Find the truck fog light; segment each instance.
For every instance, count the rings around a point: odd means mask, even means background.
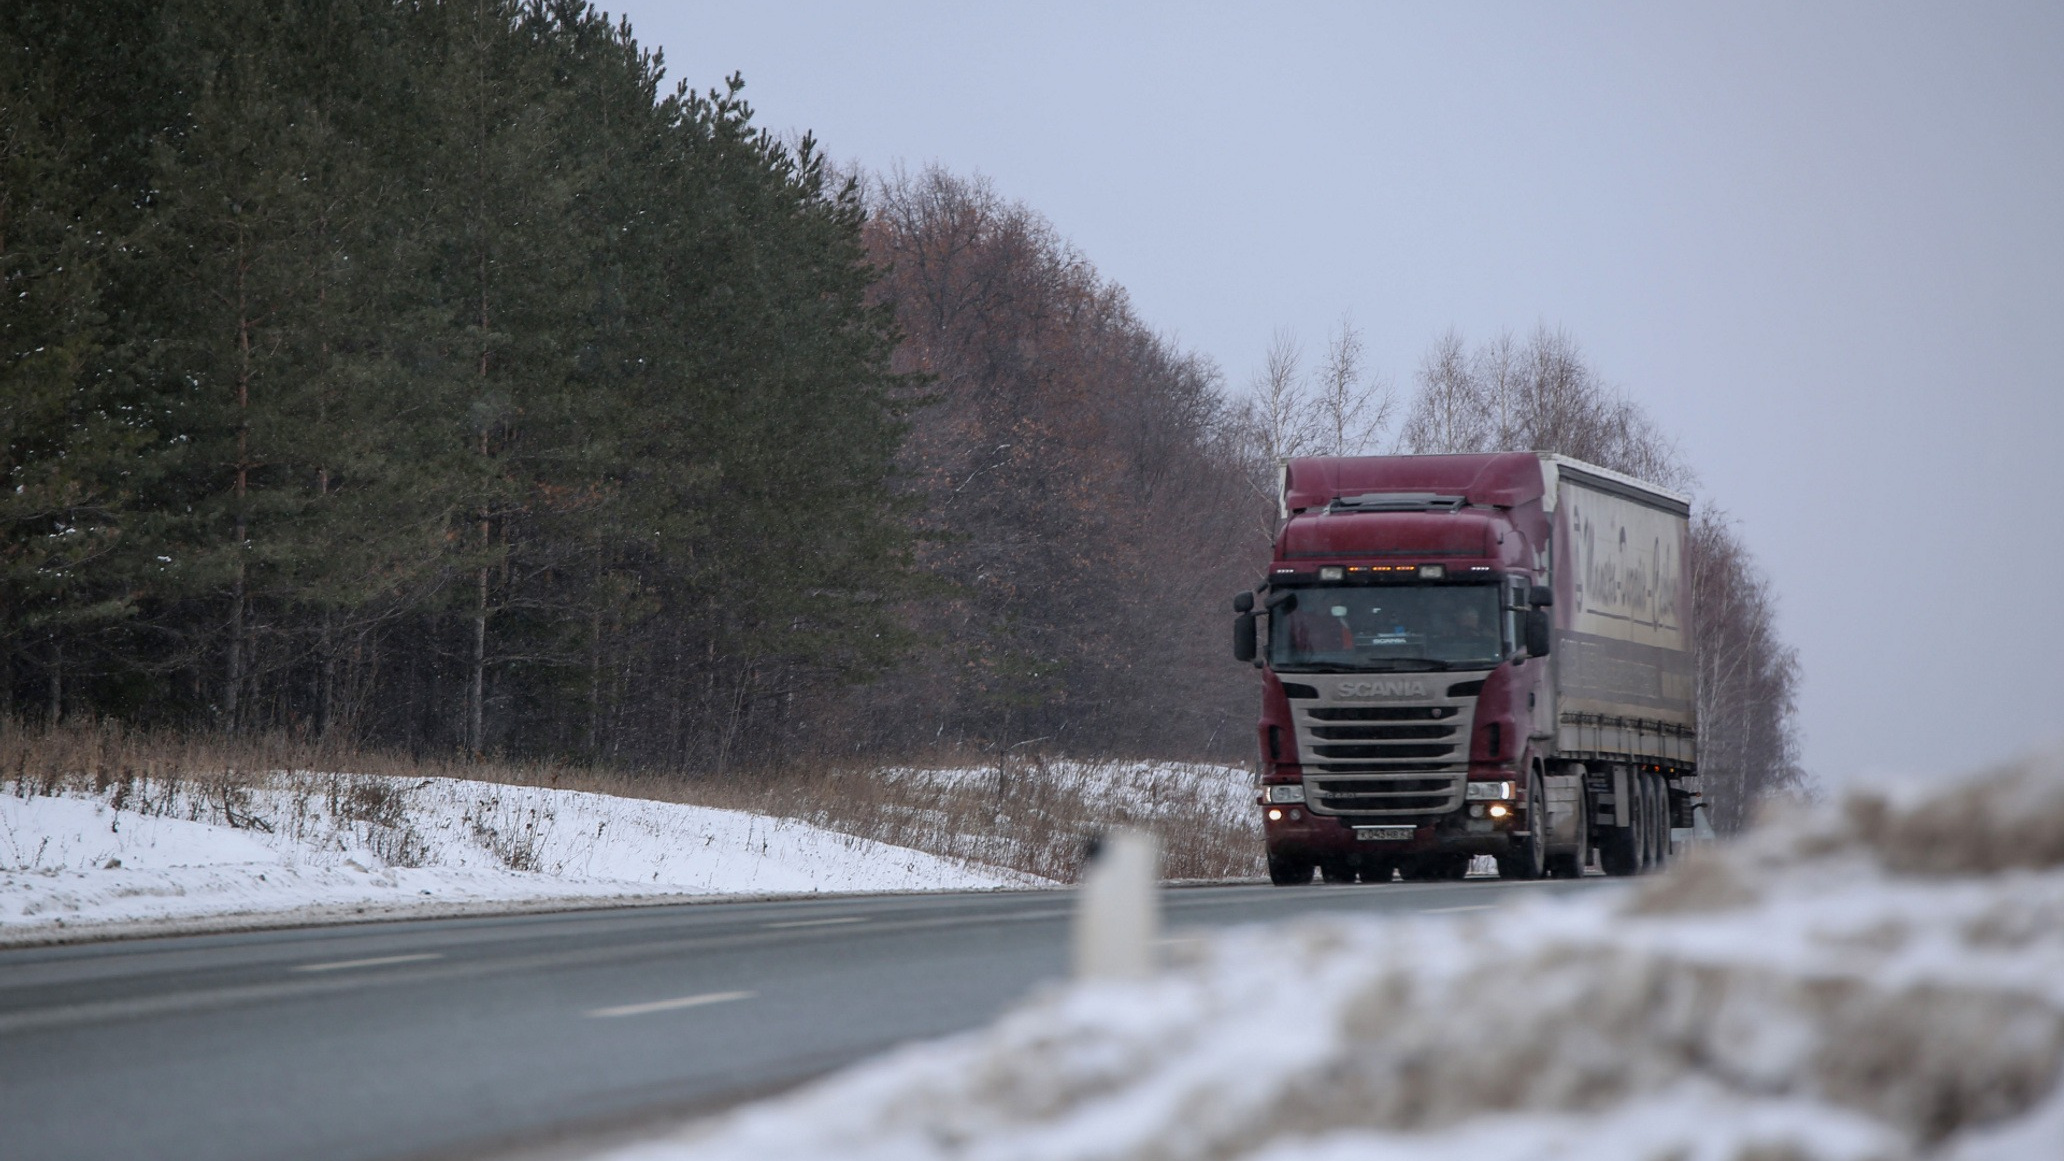
[[[1304,786],[1300,783],[1269,785],[1265,789],[1265,801],[1274,804],[1284,804],[1301,803],[1305,801]]]
[[[1283,810],[1276,808],[1272,808],[1267,811],[1267,816],[1270,821],[1280,821],[1283,817]]]
[[[1497,782],[1471,782],[1466,785],[1465,798],[1470,801],[1510,800],[1515,796],[1515,784],[1509,780]]]
[[[1493,819],[1506,817],[1510,814],[1510,810],[1504,803],[1494,803],[1488,807],[1488,813]]]
[[[1472,818],[1480,818],[1484,816],[1485,812],[1485,806],[1481,803],[1472,803],[1469,808],[1469,813]]]
[[[1301,810],[1293,808],[1290,812],[1290,817],[1292,821],[1300,820],[1304,816]]]

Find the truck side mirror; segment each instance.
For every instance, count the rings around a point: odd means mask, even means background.
[[[1243,610],[1240,616],[1236,618],[1233,628],[1233,653],[1236,660],[1243,662],[1252,662],[1256,654],[1256,615],[1250,611]]]
[[[1535,585],[1530,587],[1528,595],[1528,604],[1535,608],[1551,607],[1554,602],[1552,587],[1541,585]]]
[[[1544,609],[1529,609],[1524,615],[1524,643],[1527,654],[1532,657],[1545,657],[1550,654],[1552,639],[1552,624],[1550,616]]]
[[[1234,613],[1243,614],[1252,611],[1254,600],[1254,594],[1248,591],[1244,591],[1237,594],[1233,599],[1232,605]]]

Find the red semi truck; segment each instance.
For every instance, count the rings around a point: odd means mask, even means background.
[[[1280,526],[1268,575],[1255,591],[1235,597],[1234,655],[1262,669],[1261,794],[1270,878],[1279,885],[1309,883],[1317,870],[1329,882],[1461,878],[1476,855],[1494,855],[1502,877],[1577,876],[1594,859],[1610,875],[1638,874],[1669,859],[1673,831],[1692,828],[1700,803],[1687,548],[1688,498],[1595,465],[1544,452],[1462,455],[1303,458],[1284,466]]]

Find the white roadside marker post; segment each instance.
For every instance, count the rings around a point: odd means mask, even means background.
[[[1093,845],[1078,888],[1073,924],[1074,975],[1079,980],[1143,979],[1153,971],[1159,924],[1159,848],[1154,834],[1124,828],[1105,831]]]

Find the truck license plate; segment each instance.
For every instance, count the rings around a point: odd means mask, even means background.
[[[1409,825],[1389,825],[1385,826],[1358,826],[1354,828],[1357,839],[1361,841],[1404,841],[1412,839],[1416,832],[1416,827]]]

